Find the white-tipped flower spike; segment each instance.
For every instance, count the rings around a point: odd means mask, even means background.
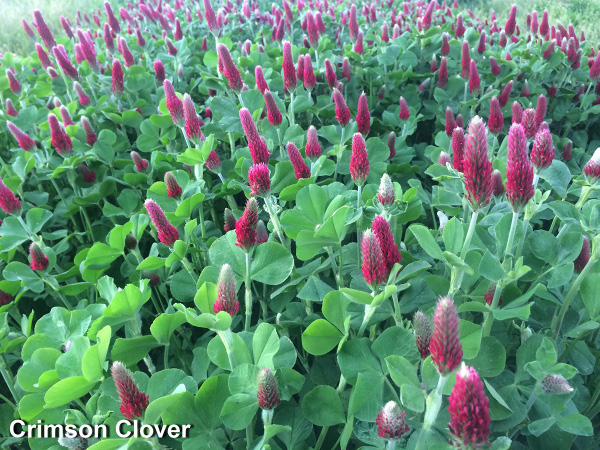
[[[563,376],[559,375],[551,375],[546,376],[542,381],[542,388],[545,393],[550,394],[563,394],[572,392],[574,390]]]
[[[385,208],[389,208],[394,204],[395,200],[395,192],[392,180],[388,174],[384,173],[381,179],[377,197],[378,202]]]

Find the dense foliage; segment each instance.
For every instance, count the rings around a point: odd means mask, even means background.
[[[454,5],[434,1],[304,2],[227,1],[218,5],[190,0],[141,0],[135,4],[120,2],[61,21],[64,33],[52,35],[38,10],[22,26],[37,47],[31,55],[4,54],[0,59],[0,162],[0,301],[1,443],[16,449],[314,449],[401,448],[596,449],[600,398],[597,361],[600,308],[600,154],[597,129],[600,106],[600,52],[571,26],[554,25],[546,13],[511,10],[509,17],[480,19]],[[112,433],[107,439],[11,436],[10,423],[17,419],[30,424],[106,425]],[[121,437],[115,433],[117,423],[127,418],[151,425],[191,424],[190,436]],[[516,26],[517,15],[527,15],[525,30]]]

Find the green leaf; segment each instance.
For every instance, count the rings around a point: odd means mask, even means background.
[[[308,326],[302,335],[302,347],[309,353],[315,355],[324,355],[334,348],[340,341],[342,337],[342,334],[339,330],[324,319],[317,319]]]
[[[227,398],[219,416],[227,428],[234,430],[243,430],[252,420],[259,408],[258,401],[256,395],[241,394],[237,394]]]
[[[333,387],[326,385],[318,385],[302,399],[301,408],[303,413],[308,420],[315,425],[320,426],[332,426],[345,422],[344,408],[337,392]]]
[[[64,379],[59,381],[48,389],[44,397],[45,405],[46,408],[53,408],[65,405],[87,394],[97,383],[97,381],[90,382],[84,376],[77,376]]]
[[[419,243],[419,244],[428,255],[435,259],[442,260],[443,256],[442,252],[439,246],[435,241],[429,229],[422,225],[418,224],[412,224],[409,228]]]
[[[553,343],[550,339],[544,338],[541,345],[536,352],[536,357],[537,361],[541,364],[543,368],[547,370],[556,364],[557,360],[557,353]]]
[[[348,407],[348,415],[356,417],[359,420],[372,420],[372,416],[377,416],[383,403],[383,385],[384,381],[382,375],[374,372],[366,372],[358,375],[356,383],[352,390]]]
[[[455,254],[459,254],[463,244],[464,234],[463,223],[454,217],[446,223],[446,224],[443,230],[443,237],[446,250],[450,252]]]
[[[557,260],[558,250],[558,241],[552,233],[544,230],[535,230],[528,235],[527,240],[528,246],[535,257],[543,261],[551,264]]]
[[[251,270],[251,276],[252,280],[269,285],[277,285],[283,283],[289,276],[294,266],[294,262],[293,257],[289,251],[281,244],[274,242],[266,242],[257,247],[252,259]]]
[[[589,273],[583,280],[580,289],[581,296],[586,309],[591,319],[595,319],[600,312],[600,289],[597,288],[600,286],[600,273]]]
[[[464,359],[472,359],[476,357],[479,351],[481,343],[481,326],[465,320],[459,319],[460,338],[463,349],[463,355]]]
[[[185,314],[178,310],[175,314],[169,314],[163,313],[155,319],[150,327],[151,334],[161,345],[169,345],[170,337],[179,326],[186,322]]]
[[[487,249],[481,260],[478,270],[481,275],[489,280],[496,282],[503,278],[505,276],[505,272],[497,257],[490,253]]]
[[[481,341],[481,345],[477,357],[466,362],[477,370],[481,377],[490,378],[500,375],[504,369],[506,361],[506,349],[498,340],[498,339],[492,336],[485,336]]]
[[[253,355],[256,367],[273,367],[273,358],[279,349],[279,338],[277,332],[273,326],[267,323],[263,322],[257,328],[254,334],[253,341]]]
[[[96,242],[88,252],[85,262],[85,267],[94,270],[98,270],[106,267],[122,254],[122,250],[118,250],[100,242]]]
[[[573,413],[566,416],[561,417],[557,419],[557,423],[558,427],[567,432],[573,434],[581,436],[593,436],[593,426],[590,420],[586,417],[577,413]]]
[[[213,376],[204,381],[197,392],[195,399],[195,404],[197,408],[197,413],[202,423],[207,430],[213,430],[220,426],[222,422],[219,416],[225,402],[230,394],[228,386],[228,381],[229,375],[222,374],[217,376]]]
[[[146,291],[143,295],[138,287],[132,284],[128,284],[123,290],[117,292],[111,303],[105,311],[105,315],[112,315],[116,316],[123,315],[134,318],[141,308],[149,299],[150,295],[150,291]]]
[[[425,408],[425,397],[423,389],[420,386],[418,387],[411,384],[403,384],[401,387],[401,401],[404,406],[409,409],[418,413],[422,413]]]
[[[171,409],[180,408],[182,404],[185,404],[183,398],[186,397],[190,397],[194,395],[186,391],[178,392],[158,398],[150,402],[144,414],[144,423],[150,424],[154,424],[158,422],[162,414]],[[178,389],[184,389],[183,385]]]
[[[111,351],[111,359],[123,362],[126,366],[130,366],[134,365],[147,356],[150,350],[160,345],[153,336],[148,335],[133,338],[123,339],[120,338],[115,341]]]
[[[127,223],[123,225],[117,226],[111,230],[109,237],[109,243],[111,248],[121,253],[122,253],[125,245],[126,236],[130,233],[133,228],[133,224],[131,222],[127,222]],[[88,261],[89,259],[89,252],[88,254]]]
[[[104,370],[104,366],[111,338],[111,333],[112,331],[110,326],[106,326],[96,334],[96,339],[97,343],[88,349],[83,356],[82,363],[82,371],[85,378],[90,382],[99,380],[103,376]]]
[[[381,373],[381,365],[371,350],[371,341],[367,338],[355,338],[344,343],[341,349],[338,353],[338,364],[341,371],[349,384],[355,384],[357,378],[360,373],[367,372],[372,372]]]
[[[38,208],[33,208],[27,212],[25,221],[31,232],[34,234],[38,233],[42,228],[45,223],[53,216],[52,212],[44,209]]]
[[[154,256],[149,256],[138,265],[136,269],[140,271],[143,270],[154,270],[164,266],[165,264],[165,259]]]
[[[551,427],[556,423],[556,419],[553,417],[537,420],[533,422],[528,425],[528,429],[530,433],[537,437],[544,433]]]
[[[386,358],[385,359],[388,368],[392,379],[397,386],[407,385],[409,384],[420,388],[420,384],[421,384],[417,375],[416,368],[405,358],[401,356],[393,355]]]

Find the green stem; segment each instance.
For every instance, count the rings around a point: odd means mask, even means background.
[[[245,283],[245,305],[246,309],[244,329],[245,331],[249,331],[250,327],[252,312],[252,299],[250,271],[251,263],[251,256],[250,252],[246,252],[246,260]]]
[[[232,334],[230,328],[225,331],[219,331],[217,332],[226,350],[226,351],[230,365],[231,372],[236,366],[233,353],[232,344]]]
[[[564,300],[557,320],[554,329],[554,339],[557,340],[564,318],[569,307],[576,294],[579,292],[579,288],[581,284],[597,260],[592,256],[571,287],[566,295]]]
[[[426,438],[434,424],[441,408],[444,387],[448,376],[440,374],[436,390],[431,392],[427,398],[427,408],[425,413],[424,422],[415,449],[418,450],[422,450],[426,449]]]
[[[394,310],[394,317],[395,323],[398,327],[399,326],[401,322],[401,315],[399,306],[398,295],[395,291],[392,295],[392,299]]]
[[[274,226],[276,232],[282,245],[284,245],[287,249],[288,245],[286,239],[285,241],[285,236],[282,229],[281,225],[273,207],[271,200],[269,196],[264,198],[267,209]]]
[[[479,212],[477,211],[473,211],[471,217],[467,234],[460,253],[460,257],[463,262],[469,249],[472,238],[474,234],[475,229]],[[464,272],[461,268],[453,267],[451,273],[451,281],[449,290],[448,294],[451,298],[457,293],[460,288],[464,276]]]
[[[527,232],[529,224],[529,220],[528,218],[524,218],[523,223],[523,236],[521,240],[519,242],[515,256],[515,260],[519,258],[521,256],[524,245],[525,239],[526,241]]]
[[[165,344],[164,355],[164,369],[168,369],[169,368],[168,363],[168,359],[169,349],[170,345],[168,343],[166,346]]]
[[[290,126],[290,127],[294,125],[295,124],[294,111],[293,103],[294,101],[294,96],[293,92],[290,92],[290,104],[288,110],[288,118]]]
[[[361,338],[362,337],[367,326],[374,313],[377,308],[377,306],[373,307],[372,308],[370,304],[366,304],[365,307],[365,311],[362,323],[357,334],[357,338]],[[373,297],[375,296],[375,292],[372,292],[371,295]]]
[[[362,190],[362,185],[358,185],[357,206],[357,210],[359,214],[357,222],[357,265],[360,270],[361,264],[361,237],[362,215],[362,208],[361,204]]]
[[[193,268],[190,263],[185,256],[184,259],[181,260],[183,265],[186,270],[190,275],[194,281],[194,283],[197,283],[198,279],[198,278],[194,272]]]
[[[320,450],[321,447],[323,443],[328,432],[329,428],[328,426],[323,426],[318,438],[314,448],[314,450]]]
[[[344,144],[344,139],[345,127],[342,127],[340,142],[340,148],[336,156],[336,160],[335,169],[333,177],[333,180],[336,181],[339,167],[339,161],[341,157],[342,149],[342,148]]]
[[[16,393],[14,389],[14,378],[11,371],[5,356],[4,354],[0,354],[0,372],[16,404],[20,400]]]
[[[235,141],[233,137],[233,133],[229,131],[228,135],[230,148],[231,153],[231,157],[232,161],[234,159],[235,149]]]
[[[325,248],[327,252],[329,257],[332,270],[335,279],[338,287],[339,290],[340,288],[340,281],[339,276],[336,270],[336,262],[333,255],[333,250],[331,246],[329,246]]]

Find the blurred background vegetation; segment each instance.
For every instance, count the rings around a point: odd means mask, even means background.
[[[63,35],[58,18],[62,15],[70,19],[74,24],[74,18],[77,11],[88,12],[88,17],[92,20],[90,12],[94,9],[101,8],[103,13],[103,0],[0,0],[0,16],[2,23],[0,30],[0,52],[9,51],[23,54],[33,50],[34,46],[31,40],[27,37],[22,28],[21,19],[25,18],[31,23],[33,9],[40,9],[52,31]],[[548,9],[550,17],[550,24],[560,22],[564,25],[573,24],[577,31],[584,29],[587,40],[597,44],[600,38],[600,0],[514,0],[518,7],[518,20],[521,30],[525,30],[525,17],[527,12],[537,10],[541,17],[541,13],[544,9]],[[478,16],[482,18],[490,16],[491,10],[495,10],[500,24],[504,24],[513,1],[509,0],[459,0],[460,9],[470,9]]]
[[[0,0],[0,19],[3,23],[0,27],[0,52],[10,51],[21,54],[34,50],[34,44],[25,33],[22,27],[21,19],[25,18],[31,25],[33,21],[33,10],[38,9],[42,12],[47,24],[54,34],[64,35],[59,19],[61,15],[69,19],[73,25],[77,11],[86,12],[92,21],[91,11],[99,8],[103,11],[104,0]]]
[[[526,14],[534,10],[538,11],[539,20],[541,21],[541,13],[546,9],[548,10],[550,26],[559,22],[566,26],[573,24],[579,37],[579,32],[583,29],[587,40],[591,43],[597,44],[600,37],[600,0],[472,0],[459,0],[459,8],[470,9],[481,18],[490,17],[492,10],[496,11],[496,15],[498,19],[498,24],[503,26],[507,18],[512,4],[516,4],[518,9],[517,20],[522,31],[526,30],[525,26]]]

